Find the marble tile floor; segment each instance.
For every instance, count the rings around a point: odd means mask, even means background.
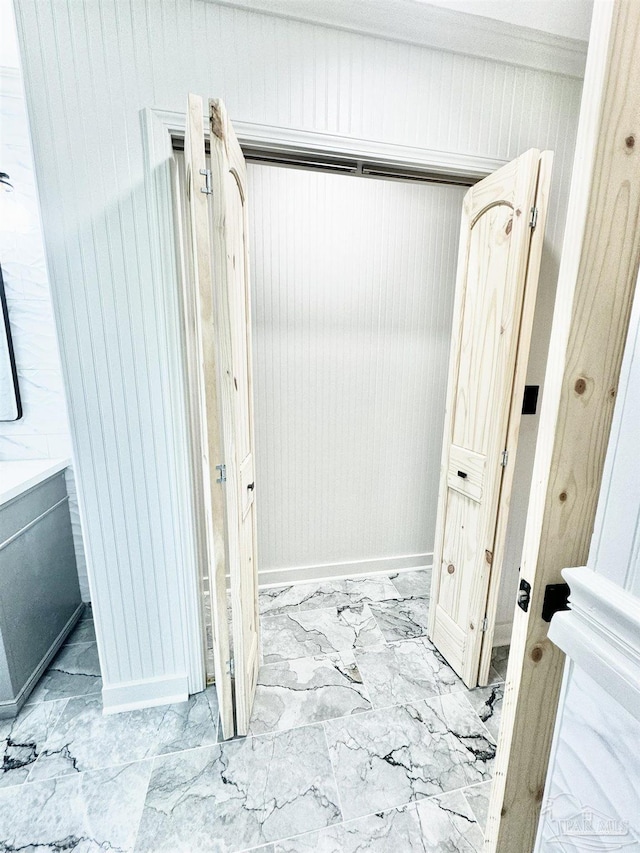
[[[495,649],[490,686],[469,691],[426,638],[429,590],[427,570],[390,575],[298,584],[261,591],[263,655],[249,737],[219,743],[216,691],[213,687],[184,703],[108,716],[102,715],[100,674],[90,609],[75,629],[15,721],[0,721],[2,764],[0,771],[0,851],[166,851],[190,853],[259,850],[263,853],[401,851],[477,853],[481,850],[498,729],[508,649]]]

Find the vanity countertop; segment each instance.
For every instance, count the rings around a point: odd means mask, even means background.
[[[36,485],[68,467],[71,460],[67,458],[59,459],[38,459],[15,461],[0,461],[0,506]]]

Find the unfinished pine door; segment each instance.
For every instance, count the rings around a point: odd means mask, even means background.
[[[222,455],[218,386],[216,374],[217,344],[214,323],[213,280],[210,213],[206,181],[206,173],[203,104],[200,97],[189,94],[186,118],[185,153],[185,175],[186,213],[184,246],[186,279],[184,283],[183,306],[188,373],[191,387],[197,389],[189,403],[195,447],[194,456],[199,460],[194,473],[196,508],[199,517],[196,526],[202,573],[209,576],[209,601],[204,605],[211,607],[211,619],[215,681],[220,713],[223,739],[234,735],[234,715],[232,693],[229,630],[226,600],[226,554],[225,503],[221,485],[216,482],[215,466]]]
[[[538,277],[552,155],[532,149],[472,187],[464,199],[461,230],[435,542],[429,632],[433,643],[469,687],[487,683],[501,567]]]
[[[231,592],[236,728],[236,734],[247,735],[259,665],[259,634],[254,461],[254,449],[250,289],[248,260],[247,183],[244,157],[223,103],[217,99],[209,102],[210,126],[210,152],[214,273],[215,324],[218,341],[218,385],[221,403],[224,491],[226,515],[226,543]]]

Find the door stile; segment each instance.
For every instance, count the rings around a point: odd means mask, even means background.
[[[224,739],[234,735],[233,707],[230,668],[230,656],[225,581],[226,570],[225,525],[225,507],[222,491],[213,472],[222,455],[216,371],[217,362],[213,302],[213,280],[210,235],[209,194],[201,191],[206,187],[203,107],[202,98],[190,94],[188,100],[185,146],[185,164],[191,244],[193,256],[192,270],[194,279],[194,329],[197,343],[198,363],[199,417],[200,437],[199,448],[206,550],[210,569],[210,600],[214,648],[215,682]]]
[[[486,605],[486,629],[483,633],[478,680],[479,687],[488,685],[499,594],[509,517],[510,503],[516,464],[519,432],[521,423],[521,410],[527,371],[538,290],[537,286],[547,220],[553,160],[553,151],[542,151],[540,158],[535,198],[536,224],[532,230],[527,269],[509,417],[504,446],[508,454],[508,465],[504,468],[499,501],[500,509],[497,520]]]

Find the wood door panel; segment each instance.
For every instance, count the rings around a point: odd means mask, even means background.
[[[498,525],[499,509],[508,512],[511,479],[504,480],[503,454],[509,437],[515,443],[520,414],[513,405],[517,359],[527,359],[530,337],[530,322],[523,323],[523,305],[531,312],[536,298],[525,300],[525,284],[535,292],[538,270],[527,276],[532,229],[529,218],[536,199],[541,153],[533,149],[470,189],[464,201],[447,399],[434,558],[429,636],[469,687],[477,686],[489,587],[499,576],[500,566],[495,564],[496,530],[504,537],[503,526]]]
[[[484,485],[486,461],[485,455],[452,444],[450,449],[448,477],[447,482],[448,487],[478,502],[482,500]]]
[[[201,192],[205,179],[201,173],[206,167],[204,137],[203,104],[201,97],[189,95],[186,115],[185,170],[187,202],[187,220],[185,224],[186,248],[191,254],[190,273],[185,284],[185,322],[192,324],[186,328],[186,336],[196,337],[195,354],[187,370],[197,375],[198,399],[191,401],[192,417],[197,421],[196,438],[200,477],[198,483],[196,508],[203,532],[203,559],[207,560],[210,585],[215,683],[219,706],[223,739],[235,734],[231,676],[230,646],[226,596],[226,568],[228,561],[225,527],[225,503],[221,484],[217,482],[215,465],[221,462],[223,455],[220,419],[217,369],[218,357],[214,330],[213,269],[208,194]]]
[[[236,729],[238,735],[248,734],[259,663],[259,634],[254,465],[253,391],[251,370],[250,291],[248,254],[246,172],[243,155],[222,101],[210,101],[210,140],[214,221],[216,316],[220,357],[219,381],[222,391],[222,428],[227,479],[225,493],[226,504],[228,561],[231,591]]]

